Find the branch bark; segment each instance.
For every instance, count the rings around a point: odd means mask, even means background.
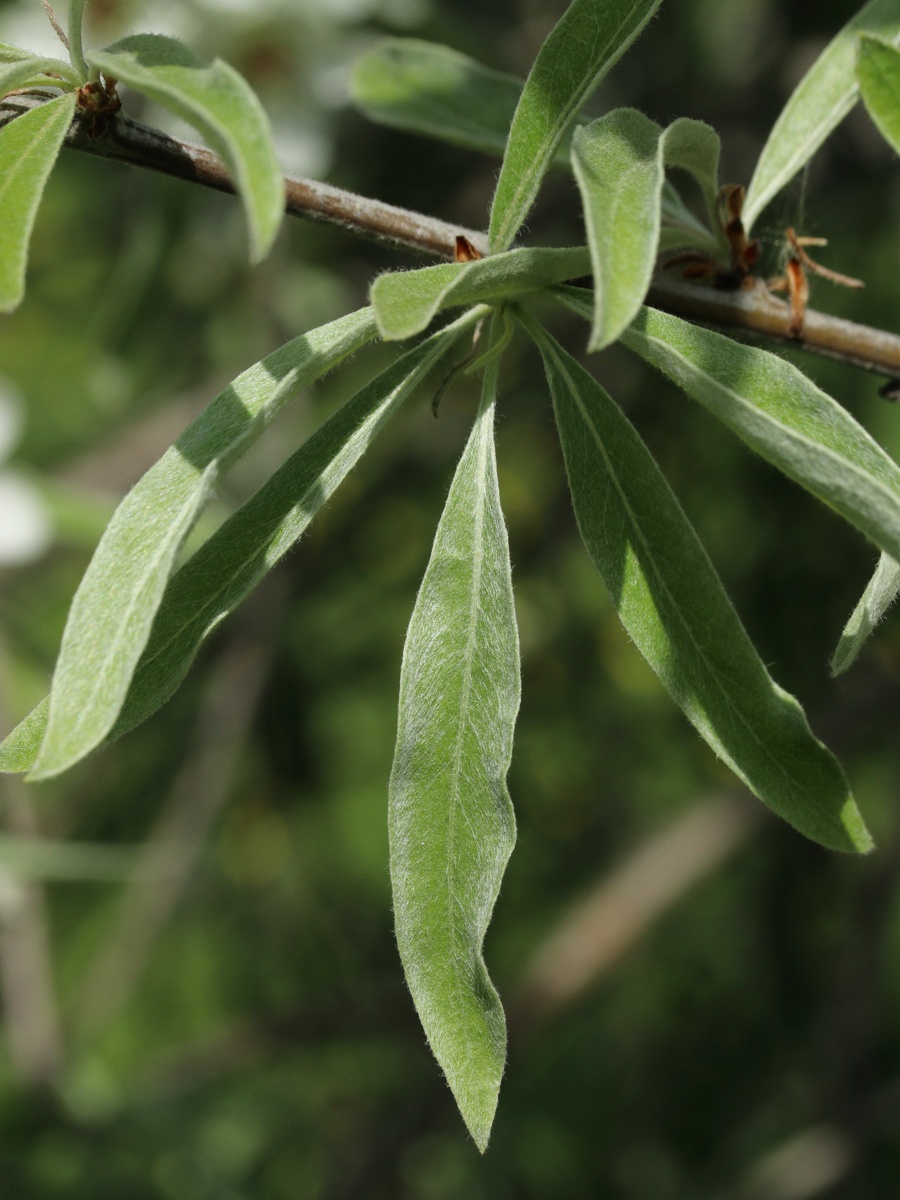
[[[800,337],[790,335],[790,306],[775,298],[762,283],[734,292],[658,276],[649,294],[647,302],[674,314],[768,341],[785,342],[820,355],[836,358],[893,379],[900,377],[900,336],[808,309]],[[487,253],[487,234],[368,198],[318,181],[287,176],[286,213],[341,226],[363,236],[446,260],[454,260],[457,236],[461,234],[482,254]],[[102,136],[92,137],[92,120],[76,115],[64,145],[89,154],[153,170],[228,193],[235,191],[224,162],[209,149],[175,139],[120,114],[113,120]],[[25,111],[43,102],[45,97],[35,93],[8,96],[0,102],[0,128]]]

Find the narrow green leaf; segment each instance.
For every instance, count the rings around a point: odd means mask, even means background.
[[[69,0],[69,18],[67,31],[71,61],[73,66],[79,73],[83,80],[87,79],[89,73],[83,50],[83,39],[82,35],[83,13],[86,0]]]
[[[831,662],[831,675],[836,676],[847,670],[856,659],[865,642],[900,594],[900,564],[886,554],[882,553],[873,576],[845,626]]]
[[[374,122],[436,138],[471,149],[501,155],[522,89],[522,80],[486,68],[474,60],[447,47],[413,39],[390,38],[378,43],[355,62],[351,82],[351,92],[356,105]]]
[[[78,86],[79,79],[69,64],[60,59],[35,56],[22,52],[18,52],[15,47],[8,47],[9,57],[0,56],[0,97],[4,97],[17,90],[35,86],[40,83],[46,86],[73,87]],[[49,76],[59,76],[59,81],[46,78]]]
[[[900,468],[845,409],[814,385],[802,372],[777,356],[655,310],[645,308],[622,337],[623,343],[657,368],[738,434],[753,450],[834,509],[895,558],[900,558]]]
[[[227,467],[244,452],[288,399],[374,336],[374,322],[369,310],[361,310],[290,342],[242,374],[219,395],[121,502],[100,543],[72,604],[53,681],[47,731],[32,776],[43,779],[63,771],[98,746],[116,721],[147,639],[178,552]]]
[[[374,281],[370,297],[381,336],[386,340],[400,340],[413,336],[426,328],[442,308],[498,301],[590,272],[590,257],[587,247],[571,248],[524,248],[466,263],[442,264],[410,271],[384,273]]]
[[[279,229],[285,203],[284,181],[274,147],[270,125],[261,104],[248,84],[233,68],[219,58],[208,66],[179,41],[157,34],[140,34],[125,38],[102,51],[91,51],[86,57],[89,65],[152,99],[195,127],[226,162],[245,207],[249,225],[252,261],[260,261],[268,252]]]
[[[690,721],[719,756],[770,807],[801,832],[832,849],[866,851],[873,845],[836,759],[813,737],[799,704],[771,680],[729,601],[707,555],[649,452],[625,416],[595,380],[529,319],[529,327],[539,344],[550,384],[577,520],[589,554],[602,577],[626,630]]]
[[[7,43],[0,42],[0,63],[11,63],[34,58],[33,52]]]
[[[477,61],[445,46],[409,38],[385,38],[357,59],[351,79],[351,91],[355,104],[371,121],[488,154],[503,156],[513,117],[524,86],[524,79],[487,68]],[[556,149],[551,166],[570,169],[570,137],[566,133]]]
[[[10,312],[16,308],[24,295],[27,257],[30,239],[43,191],[72,119],[75,106],[74,95],[63,95],[24,113],[0,129],[0,210],[4,214],[0,226],[0,312]]]
[[[860,36],[859,43],[857,74],[863,100],[873,121],[887,142],[900,155],[900,51],[891,44],[873,36]]]
[[[169,580],[146,646],[135,671],[121,713],[106,741],[120,736],[146,719],[173,694],[186,674],[202,642],[296,542],[393,413],[453,343],[485,313],[476,309],[410,352],[365,387],[319,429]],[[31,769],[47,725],[49,702],[46,698],[0,743],[0,771],[17,773]]]
[[[527,79],[514,116],[490,217],[490,246],[494,252],[508,249],[531,209],[542,180],[562,140],[579,111],[597,85],[642,30],[662,0],[606,0],[601,5],[595,0],[574,0],[542,46]]]
[[[792,94],[771,132],[758,161],[747,194],[743,210],[744,226],[748,232],[758,215],[807,162],[854,105],[858,94],[856,75],[856,43],[858,34],[868,32],[883,36],[896,44],[900,38],[900,0],[871,0],[839,32],[809,70]]]
[[[397,742],[390,785],[389,814],[391,869],[397,941],[410,991],[433,1052],[445,1074],[469,1131],[481,1151],[487,1146],[505,1062],[506,1034],[502,1005],[483,962],[483,940],[515,840],[515,818],[505,783],[520,693],[518,647],[507,537],[498,492],[493,436],[497,359],[487,363],[482,403],[473,430],[454,477],[407,633],[401,676]]]

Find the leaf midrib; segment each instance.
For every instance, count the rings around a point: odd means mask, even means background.
[[[88,694],[87,701],[81,705],[74,721],[74,733],[79,735],[87,723],[96,697],[105,683],[111,662],[116,658],[124,640],[124,635],[149,580],[153,578],[158,564],[164,560],[171,551],[171,541],[165,541],[151,558],[140,585],[132,591],[130,599],[123,612],[123,618],[118,624],[117,632],[106,653],[101,660],[101,669],[95,673],[93,686]],[[213,487],[218,473],[218,462],[212,472],[208,467],[201,477],[200,484],[206,484],[205,492]],[[198,503],[196,491],[191,499],[193,504],[186,502],[180,506],[179,516],[183,522],[186,513]],[[181,531],[178,540],[179,546],[187,531]]]
[[[704,371],[670,343],[653,335],[635,331],[637,335],[662,348],[665,353],[670,353],[692,373],[731,398],[737,407],[757,414],[764,420],[785,433],[797,443],[827,457],[841,468],[841,472],[851,471],[854,476],[868,481],[877,488],[895,508],[900,502],[900,471],[898,471],[898,481],[892,485],[871,469],[860,465],[826,444],[818,441],[756,405],[752,400],[743,396]],[[872,438],[872,445],[880,454],[884,452]],[[871,453],[871,447],[866,446],[866,451]],[[884,465],[878,464],[881,470],[885,469]]]
[[[461,811],[465,814],[459,801],[459,782],[462,766],[465,719],[471,692],[476,639],[480,605],[479,600],[484,558],[483,534],[485,513],[485,493],[483,479],[487,448],[487,440],[481,427],[478,432],[479,442],[478,457],[475,465],[478,502],[473,537],[471,600],[463,666],[463,680],[457,712],[455,744],[453,750],[447,837],[448,849],[445,877],[447,894],[445,904],[448,927],[453,928],[452,909],[461,906],[454,888],[456,823],[457,814]],[[455,985],[460,988],[462,975],[453,946],[450,958]],[[478,415],[479,422],[486,419],[486,412]]]
[[[554,146],[562,136],[566,126],[585,101],[588,92],[600,66],[598,65],[587,81],[572,98],[570,102],[560,113],[542,142],[541,151],[541,160],[548,161],[553,151],[546,150],[548,146]],[[532,171],[522,176],[506,208],[507,215],[517,208],[521,196],[526,188],[526,184],[532,177]],[[505,249],[508,235],[508,226],[512,223],[512,219],[507,217],[498,231],[498,249]],[[612,43],[619,32],[627,23],[629,17],[625,17],[616,29],[614,34],[606,39],[606,47]]]
[[[771,755],[753,727],[736,705],[720,680],[718,671],[712,667],[702,646],[698,643],[691,627],[687,622],[658,568],[651,548],[644,537],[627,498],[620,485],[617,474],[613,468],[602,441],[587,414],[572,380],[563,363],[556,354],[552,347],[548,347],[551,351],[558,368],[568,385],[570,393],[582,418],[599,450],[624,509],[629,519],[634,534],[642,544],[655,575],[679,621],[722,696],[726,704],[762,751],[765,758],[771,761],[788,783],[794,788],[792,776],[788,773],[779,759]],[[728,761],[733,761],[729,752]]]
[[[21,178],[23,171],[29,166],[34,154],[38,151],[45,140],[53,134],[54,128],[51,123],[45,123],[40,129],[36,137],[31,140],[26,151],[21,157],[18,164],[10,172],[6,173],[5,178],[0,186],[0,207],[4,204],[8,190]],[[15,122],[11,122],[9,127],[13,126]],[[52,104],[56,101],[49,101],[48,104]],[[63,96],[56,99],[63,99]]]

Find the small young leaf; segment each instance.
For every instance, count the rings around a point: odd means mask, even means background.
[[[60,59],[35,56],[22,52],[17,52],[15,47],[6,47],[10,54],[5,58],[0,54],[0,97],[4,97],[17,90],[39,85],[65,87],[77,87],[79,79],[69,64]]]
[[[481,1151],[486,1149],[505,1062],[506,1034],[502,1005],[483,962],[483,941],[515,839],[515,820],[506,785],[520,690],[518,648],[507,537],[499,498],[493,437],[497,358],[486,365],[482,403],[473,430],[454,477],[407,633],[401,676],[397,742],[390,785],[389,816],[392,885],[398,946],[410,991],[432,1049],[445,1074],[469,1131]]]
[[[689,170],[697,179],[714,213],[720,145],[718,137],[708,125],[687,119],[679,119],[665,130],[635,109],[617,109],[585,127],[574,130],[572,164],[581,195],[594,274],[595,311],[589,350],[599,350],[616,341],[637,313],[649,289],[660,244],[664,194],[664,168],[669,165]]]
[[[857,34],[868,32],[883,36],[895,43],[900,39],[900,0],[871,0],[846,24],[829,44],[794,90],[771,132],[758,161],[747,193],[742,216],[745,229],[749,232],[757,216],[807,162],[854,105],[859,94],[855,75]]]
[[[654,461],[627,418],[591,376],[529,318],[528,324],[542,352],[552,394],[575,511],[582,537],[628,633],[697,730],[730,767],[767,805],[805,835],[833,849],[866,851],[873,845],[837,761],[813,735],[797,701],[773,683],[743,628],[701,544]]]
[[[371,311],[361,310],[290,342],[242,374],[219,395],[121,502],[100,543],[72,604],[53,681],[48,727],[32,776],[43,779],[63,771],[95,748],[106,736],[118,716],[136,665],[143,651],[176,556],[224,471],[255,439],[288,399],[375,335]]]
[[[37,212],[49,174],[56,160],[74,113],[75,97],[65,94],[24,113],[0,128],[0,210],[3,216],[0,226],[0,312],[10,312],[16,308],[24,295],[28,247]]]
[[[351,89],[355,104],[374,122],[414,132],[480,151],[502,155],[509,129],[522,89],[522,80],[489,69],[450,48],[414,39],[391,39],[383,40],[358,59],[353,70]]]
[[[298,539],[395,410],[439,359],[484,312],[476,309],[397,361],[330,418],[169,580],[148,641],[134,674],[121,712],[106,741],[120,736],[147,718],[174,693],[187,672],[202,642],[254,587]],[[34,764],[47,724],[50,698],[44,700],[0,743],[0,772],[17,773],[29,770]]]
[[[0,64],[11,63],[34,58],[33,52],[7,43],[0,42]]]
[[[581,195],[593,268],[595,311],[589,349],[600,350],[615,341],[633,318],[647,295],[657,255],[661,221],[660,207],[664,175],[660,142],[662,130],[656,123],[634,109],[617,109],[587,126],[576,130],[573,138],[572,165]]]
[[[86,56],[89,65],[152,99],[196,128],[227,163],[245,207],[249,225],[252,261],[258,262],[268,253],[279,228],[285,205],[284,181],[274,147],[270,125],[261,104],[248,84],[233,68],[219,58],[208,66],[179,41],[157,34],[140,34],[125,38],[102,51],[92,51]]]
[[[590,257],[587,247],[571,248],[523,248],[465,263],[442,264],[410,271],[384,273],[374,281],[370,297],[381,336],[386,340],[400,340],[413,336],[426,328],[442,308],[500,300],[590,272]]]
[[[900,155],[900,50],[891,44],[873,36],[862,36],[859,40],[859,49],[857,73],[863,101],[873,121],[887,142]]]
[[[691,247],[715,257],[723,252],[720,237],[709,228],[701,223],[697,218],[686,206],[679,193],[670,180],[666,179],[664,183],[661,201],[661,225],[659,244],[660,251],[684,247]],[[718,229],[718,219],[714,227]]]
[[[755,451],[851,522],[881,548],[900,559],[900,468],[847,411],[814,385],[802,372],[777,356],[652,309],[644,309],[622,337],[623,343],[665,374],[734,431]]]
[[[865,642],[900,594],[900,563],[882,552],[874,574],[844,629],[830,665],[832,677],[844,672],[853,664]]]
[[[678,118],[666,128],[663,137],[663,153],[666,167],[684,170],[693,175],[703,194],[711,229],[719,229],[717,205],[719,189],[719,163],[721,151],[720,137],[713,128],[703,122],[689,118]]]
[[[83,14],[86,0],[69,0],[69,17],[67,34],[68,38],[70,55],[72,64],[83,80],[87,80],[89,72],[87,64],[84,57],[82,32]]]
[[[545,41],[531,69],[514,116],[490,217],[490,244],[493,252],[507,250],[527,217],[544,176],[562,140],[584,103],[604,76],[634,40],[659,6],[660,0],[584,0],[574,0]]]

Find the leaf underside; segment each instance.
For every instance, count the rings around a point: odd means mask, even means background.
[[[590,269],[590,257],[587,247],[563,248],[522,248],[465,263],[448,263],[402,272],[388,272],[377,277],[371,289],[371,301],[381,335],[385,340],[399,340],[413,336],[426,328],[442,308],[501,300],[587,273]]]
[[[392,880],[397,940],[407,979],[421,1022],[475,1142],[483,1152],[488,1140],[505,1061],[506,1035],[502,1006],[485,966],[481,947],[515,838],[515,819],[505,783],[519,701],[519,660],[507,537],[499,499],[493,438],[497,356],[486,364],[482,404],[452,484],[408,630],[402,665],[397,741],[390,785],[389,818]]]
[[[595,309],[589,350],[599,350],[616,341],[638,311],[649,289],[661,242],[666,166],[676,166],[692,173],[700,185],[709,208],[715,208],[720,139],[708,125],[683,118],[664,129],[638,111],[622,107],[573,133],[572,163],[582,201],[593,269]],[[684,227],[676,238],[676,244],[691,244],[690,231]],[[703,238],[712,242],[713,252],[723,250],[707,230]]]

